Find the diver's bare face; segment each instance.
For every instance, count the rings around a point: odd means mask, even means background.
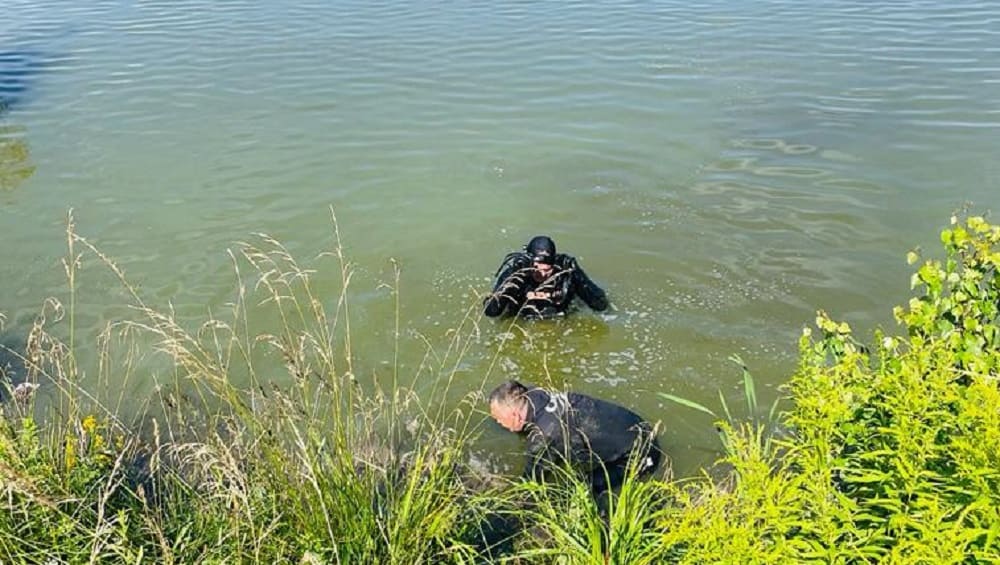
[[[534,269],[533,276],[535,280],[540,282],[545,280],[551,276],[554,270],[552,265],[538,262],[534,262],[533,265]]]
[[[523,430],[526,422],[527,412],[527,404],[513,405],[497,402],[490,405],[491,416],[503,427],[512,432],[519,432]]]

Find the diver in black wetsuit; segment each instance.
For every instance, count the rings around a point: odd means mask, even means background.
[[[575,296],[579,296],[590,308],[599,311],[606,310],[609,304],[605,292],[590,279],[572,256],[557,253],[553,240],[546,236],[536,236],[525,246],[524,251],[510,253],[506,256],[497,272],[492,292],[484,301],[484,312],[486,316],[495,317],[507,313],[529,318],[546,318],[565,313]]]
[[[645,476],[653,473],[659,464],[662,454],[652,426],[632,411],[612,403],[577,393],[558,393],[539,388],[529,388],[514,380],[502,384],[492,391],[489,398],[491,416],[503,427],[513,432],[526,434],[528,439],[528,459],[524,472],[525,478],[544,478],[547,465],[569,464],[586,475],[596,496],[620,486],[626,475],[630,459],[634,458],[638,476]]]

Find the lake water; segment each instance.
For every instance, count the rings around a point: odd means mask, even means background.
[[[585,310],[562,322],[530,324],[502,350],[486,386],[511,378],[542,380],[617,400],[666,425],[662,441],[682,474],[713,460],[719,445],[708,416],[664,401],[650,392],[665,391],[718,408],[718,391],[737,407],[742,397],[739,367],[726,359],[738,353],[756,377],[762,404],[770,404],[795,367],[797,338],[821,308],[865,336],[878,326],[896,332],[890,307],[909,298],[906,252],[918,245],[936,254],[938,232],[963,204],[985,214],[1000,204],[1000,4],[982,1],[512,2],[272,2],[183,0],[119,1],[5,0],[0,25],[0,93],[8,106],[0,116],[0,303],[10,336],[23,332],[47,295],[65,296],[63,225],[72,206],[81,232],[120,262],[153,306],[173,304],[184,319],[200,320],[232,299],[234,283],[226,250],[255,232],[268,232],[305,259],[331,248],[331,205],[357,273],[351,288],[355,349],[367,372],[385,372],[392,361],[393,300],[381,283],[392,283],[392,258],[401,266],[402,375],[420,363],[424,338],[438,350],[488,285],[500,258],[538,233],[549,234],[607,289],[615,308],[604,317]],[[82,272],[78,322],[90,333],[121,313],[125,295],[91,261]],[[456,390],[478,388],[509,324],[485,319],[457,374]],[[318,284],[333,305],[340,274],[330,261],[319,264]],[[519,444],[495,426],[484,427],[484,440],[512,451]],[[140,395],[151,388],[151,378],[130,383]]]

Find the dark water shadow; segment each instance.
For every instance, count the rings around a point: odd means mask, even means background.
[[[23,358],[26,342],[25,338],[12,333],[0,333],[0,402],[7,402],[13,395],[13,391],[26,382],[27,372]]]
[[[0,192],[13,190],[30,178],[36,172],[36,166],[31,163],[29,146],[25,138],[23,126],[6,121],[12,112],[30,104],[34,95],[38,92],[38,84],[43,74],[65,61],[66,57],[35,48],[4,48],[0,45]]]
[[[61,59],[60,58],[36,49],[0,49],[0,114],[11,111],[27,103],[35,89],[40,75]]]

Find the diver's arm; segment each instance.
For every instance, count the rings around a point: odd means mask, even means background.
[[[546,469],[553,463],[550,459],[550,443],[541,433],[537,432],[529,434],[525,467],[522,473],[522,478],[526,480],[544,480],[546,473]]]
[[[516,307],[519,302],[518,297],[524,293],[524,285],[525,277],[522,271],[531,264],[523,253],[512,253],[507,256],[498,270],[492,291],[484,300],[484,314],[489,317],[501,316],[508,307]]]
[[[489,317],[495,317],[499,316],[503,313],[505,304],[504,297],[495,294],[491,294],[484,299],[484,314]]]
[[[573,270],[573,283],[580,298],[592,309],[596,311],[603,311],[607,309],[609,304],[605,291],[590,279],[574,258],[571,262]]]

